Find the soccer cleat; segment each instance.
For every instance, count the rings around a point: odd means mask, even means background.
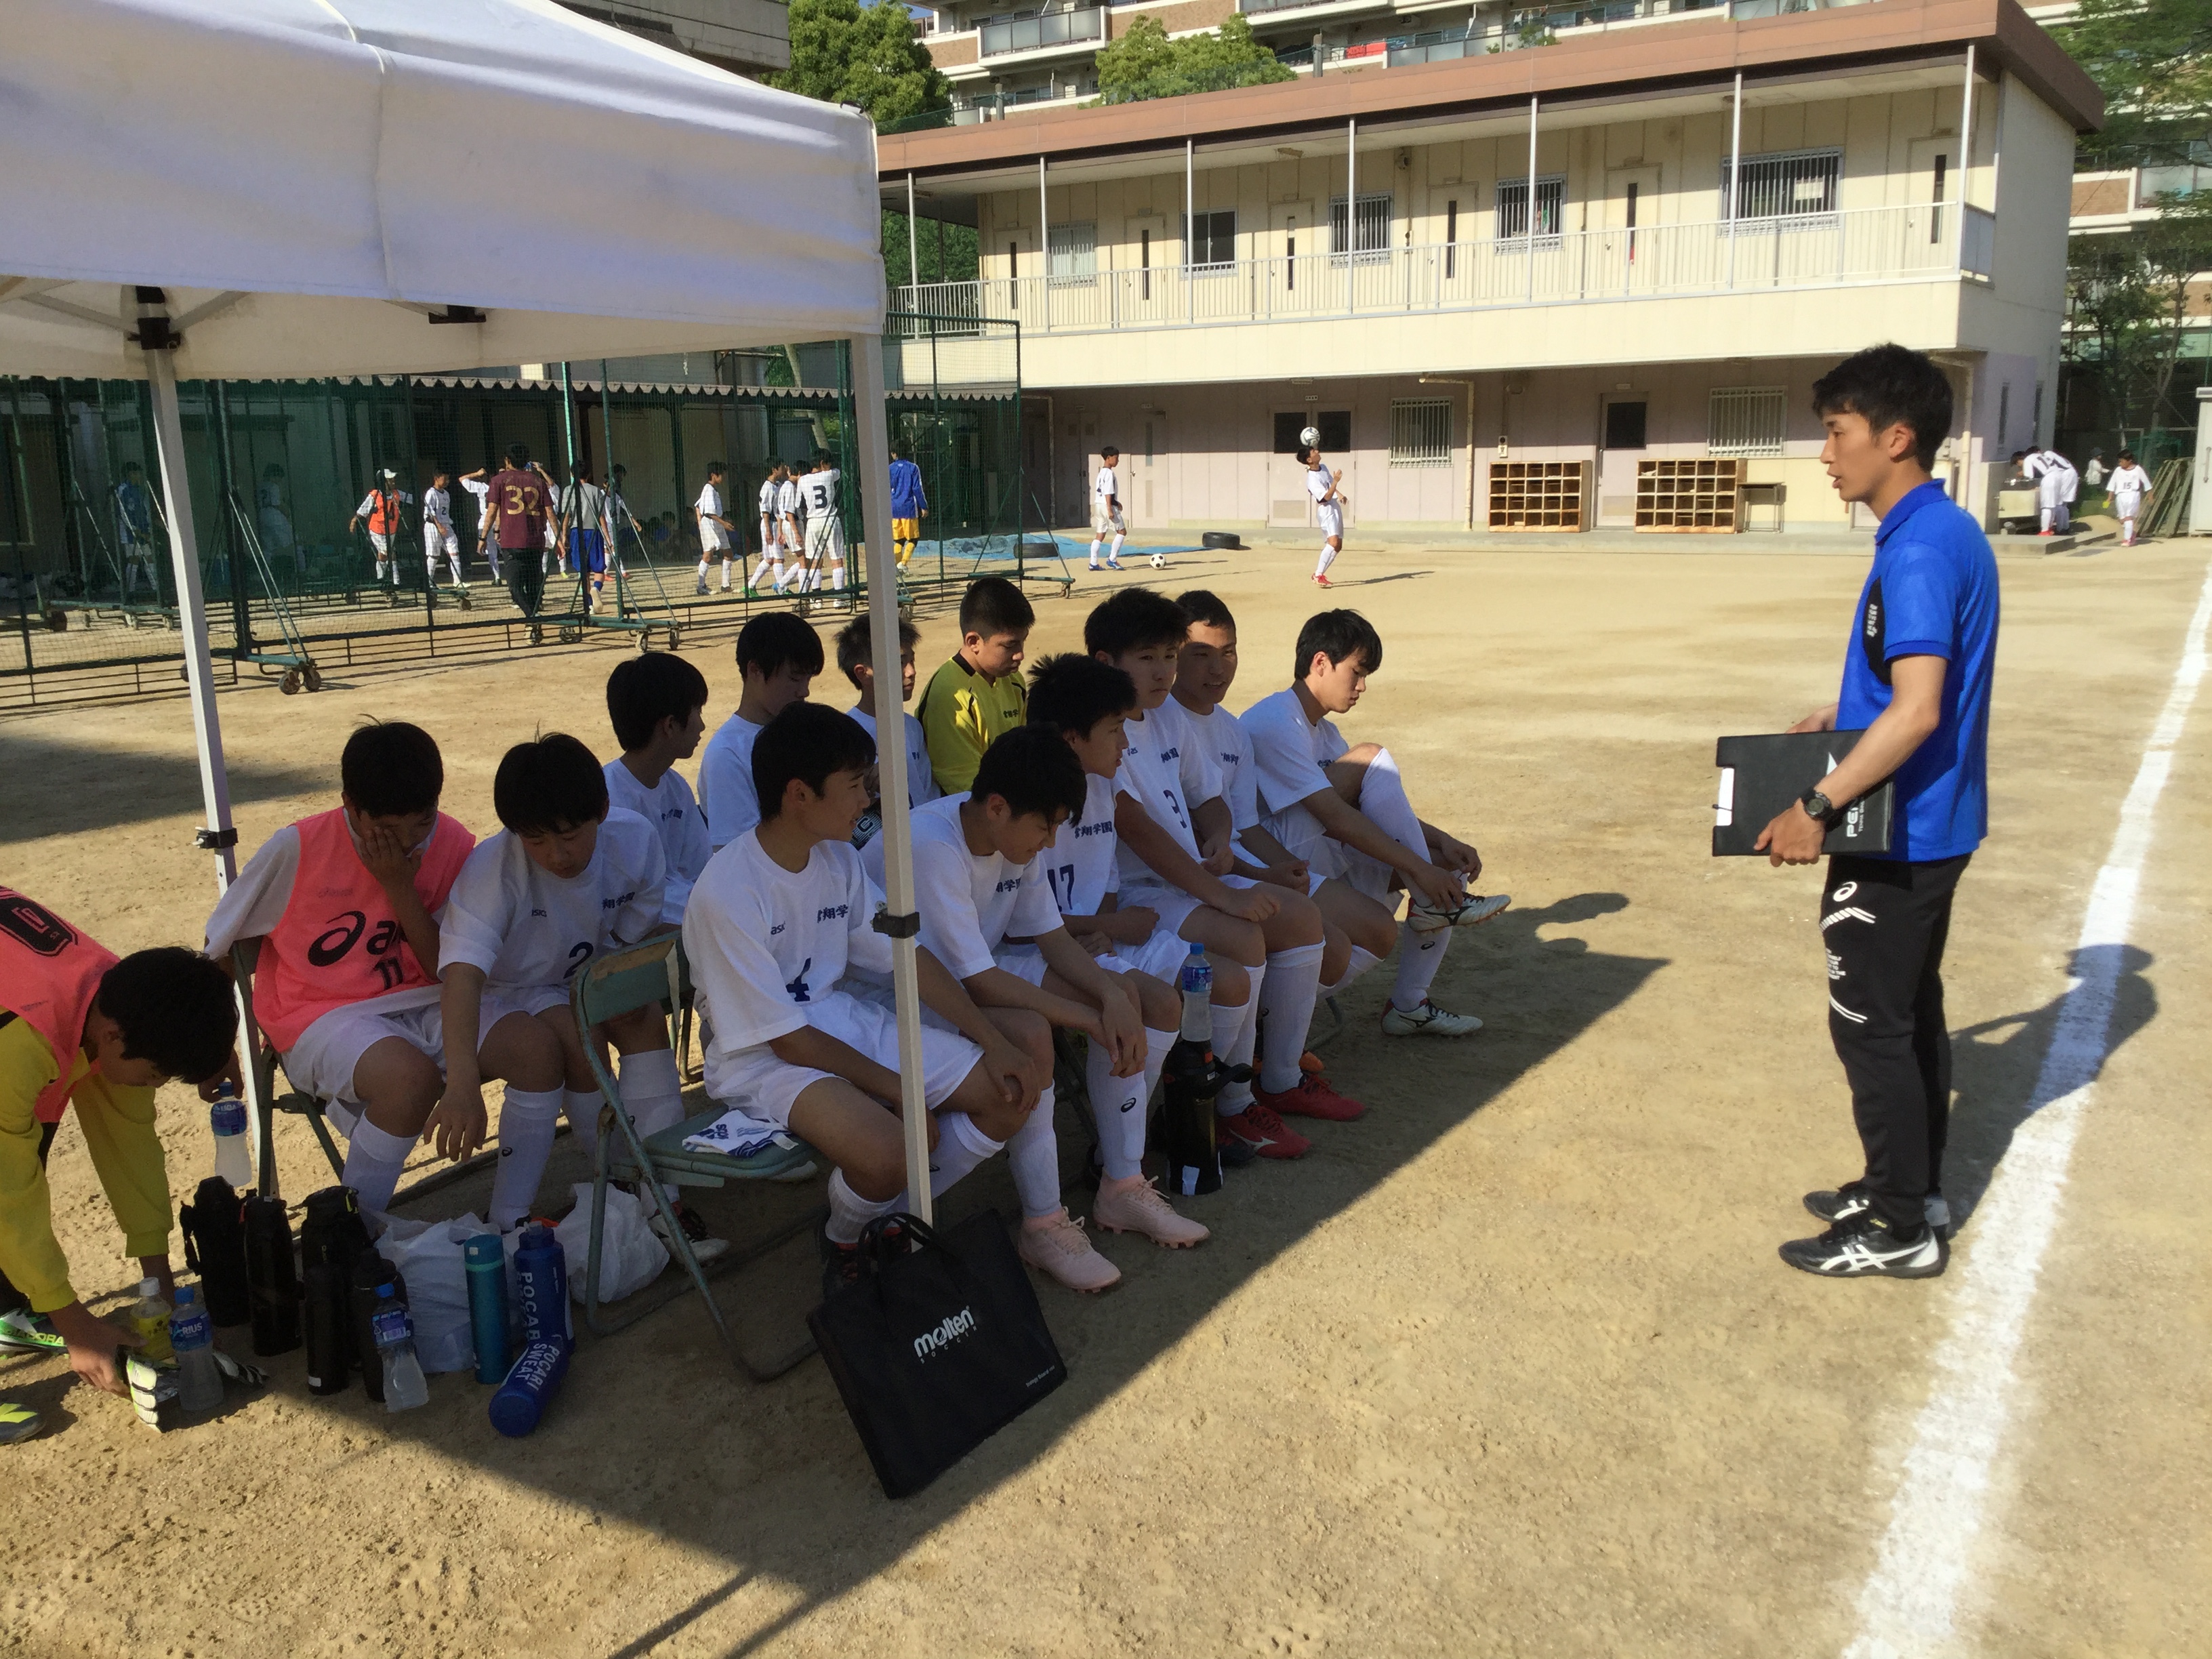
[[[1152,1238],[1156,1244],[1168,1248],[1187,1248],[1203,1242],[1210,1236],[1208,1228],[1176,1212],[1152,1181],[1140,1181],[1133,1186],[1111,1186],[1103,1182],[1091,1206],[1091,1218],[1099,1227],[1115,1233],[1135,1232]]]
[[[1119,1269],[1094,1249],[1079,1221],[1071,1218],[1064,1207],[1040,1225],[1026,1221],[1018,1229],[1018,1252],[1021,1259],[1064,1286],[1080,1292],[1101,1292],[1118,1283],[1121,1276]]]
[[[41,1415],[31,1407],[15,1402],[0,1402],[0,1445],[10,1444],[33,1437],[40,1432],[43,1424]]]
[[[27,1306],[0,1316],[0,1349],[58,1354],[65,1350],[65,1342],[46,1317],[32,1312]]]
[[[1364,1103],[1337,1092],[1321,1075],[1301,1073],[1297,1082],[1290,1089],[1277,1094],[1255,1086],[1255,1102],[1280,1115],[1299,1115],[1335,1121],[1351,1121],[1363,1116],[1366,1109]]]
[[[1509,895],[1468,895],[1462,903],[1446,908],[1440,908],[1416,901],[1408,905],[1407,923],[1415,933],[1431,933],[1454,927],[1475,927],[1508,908],[1511,902]]]
[[[1126,568],[1116,558],[1109,557],[1105,568],[1116,572],[1122,571]]]
[[[1328,588],[1334,586],[1325,575],[1317,574],[1311,579],[1315,585],[1322,588]]]
[[[1260,1154],[1252,1146],[1224,1128],[1217,1127],[1216,1150],[1223,1170],[1242,1169],[1256,1161]]]
[[[1819,1190],[1803,1194],[1804,1207],[1818,1219],[1832,1224],[1869,1212],[1871,1200],[1863,1182],[1855,1181],[1832,1190]],[[1951,1217],[1947,1200],[1940,1192],[1930,1192],[1923,1199],[1923,1216],[1926,1223],[1947,1240],[1950,1237]]]
[[[1278,1114],[1255,1100],[1239,1113],[1217,1117],[1216,1135],[1242,1145],[1261,1159],[1287,1160],[1301,1158],[1311,1148],[1310,1140],[1285,1124]]]
[[[690,1245],[694,1258],[702,1267],[727,1254],[731,1247],[728,1241],[711,1234],[698,1212],[686,1206],[677,1207],[676,1219]],[[673,1257],[676,1253],[666,1230],[666,1221],[657,1206],[647,1212],[647,1224]]]
[[[1484,1022],[1477,1016],[1449,1012],[1425,998],[1419,1008],[1412,1011],[1401,1010],[1394,1004],[1387,1004],[1380,1019],[1382,1034],[1398,1037],[1419,1035],[1458,1038],[1482,1030]]]
[[[1940,1276],[1948,1263],[1948,1248],[1936,1230],[1923,1224],[1909,1236],[1899,1236],[1868,1211],[1841,1220],[1815,1238],[1794,1240],[1779,1246],[1779,1255],[1790,1266],[1817,1275],[1833,1278],[1873,1276],[1917,1279]]]

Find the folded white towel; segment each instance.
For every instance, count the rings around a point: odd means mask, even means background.
[[[736,1158],[751,1158],[772,1145],[790,1147],[797,1143],[774,1125],[734,1107],[702,1130],[685,1138],[682,1145],[688,1151],[720,1153]]]

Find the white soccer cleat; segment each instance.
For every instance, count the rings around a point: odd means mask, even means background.
[[[1071,1218],[1064,1207],[1041,1224],[1025,1221],[1018,1230],[1018,1252],[1022,1260],[1064,1286],[1080,1292],[1101,1292],[1118,1283],[1121,1276],[1118,1268],[1095,1250],[1079,1221]]]
[[[1395,1036],[1429,1036],[1441,1037],[1461,1037],[1482,1030],[1484,1022],[1475,1015],[1451,1013],[1425,999],[1417,1010],[1403,1011],[1393,1004],[1387,1005],[1381,1018],[1381,1028],[1384,1035]]]
[[[1469,895],[1462,903],[1447,909],[1432,907],[1416,900],[1409,903],[1407,921],[1415,933],[1431,933],[1454,927],[1476,927],[1508,908],[1511,902],[1510,895]]]
[[[1203,1242],[1211,1235],[1206,1226],[1177,1212],[1152,1182],[1146,1181],[1133,1186],[1115,1187],[1103,1181],[1091,1210],[1091,1218],[1101,1228],[1118,1233],[1134,1232],[1152,1238],[1156,1244],[1167,1248],[1187,1248]]]

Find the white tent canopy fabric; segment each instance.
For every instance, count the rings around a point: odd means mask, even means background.
[[[861,113],[762,88],[538,0],[0,0],[0,374],[148,379],[209,818],[202,836],[223,883],[235,872],[232,829],[176,392],[177,380],[402,374],[842,337],[851,341],[872,643],[879,683],[896,684],[900,670],[884,415],[883,283],[873,128]],[[911,1209],[930,1214],[904,748],[889,744],[879,757]],[[276,1191],[268,1105],[248,1065],[263,1192]]]
[[[173,319],[201,313],[173,356],[179,378],[309,378],[763,344],[879,331],[884,302],[872,127],[857,112],[757,85],[538,0],[0,0],[0,372],[100,376],[143,375],[115,327],[118,283],[167,287]],[[431,323],[453,306],[487,313],[483,323]]]

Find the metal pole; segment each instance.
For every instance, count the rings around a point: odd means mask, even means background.
[[[1357,182],[1356,121],[1355,118],[1347,120],[1347,163],[1346,233],[1344,252],[1346,292],[1346,315],[1353,315],[1356,311],[1356,286],[1353,258],[1357,246]]]
[[[1954,238],[1957,266],[1963,270],[1964,258],[1964,234],[1969,198],[1975,106],[1976,55],[1974,43],[1968,44],[1966,58],[1960,129],[1960,152],[1956,170],[1958,179],[1956,224]]]
[[[1536,180],[1539,99],[1532,94],[1529,106],[1529,123],[1526,185],[1526,208],[1527,299],[1533,305],[1535,283],[1535,231],[1537,214],[1537,185]]]
[[[1193,281],[1194,223],[1194,142],[1186,137],[1186,212],[1182,242],[1183,261],[1182,280],[1186,293],[1187,319],[1194,324],[1194,285]]]
[[[878,731],[890,738],[878,746],[887,912],[876,923],[892,940],[894,992],[900,1056],[901,1097],[908,1170],[907,1209],[927,1223],[932,1218],[927,1123],[921,1060],[921,1033],[915,938],[918,924],[912,866],[907,762],[896,702],[879,714]],[[889,533],[890,521],[883,343],[880,335],[868,334],[852,337],[856,437],[866,547],[872,653],[878,685],[896,688],[901,682],[896,562]]]
[[[1742,101],[1742,75],[1739,70],[1735,76],[1728,203],[1729,236],[1728,287],[1732,290],[1735,285],[1735,270],[1736,228],[1740,204],[1739,191]]]
[[[227,390],[222,382],[210,382],[216,417],[216,469],[217,486],[223,506],[220,517],[231,587],[231,605],[234,624],[234,659],[241,659],[252,650],[254,643],[239,528],[234,520],[238,513],[232,465],[232,438],[228,416]]]
[[[909,290],[918,302],[919,296],[920,276],[918,258],[918,232],[915,216],[915,185],[914,174],[910,170],[907,176],[907,186],[909,254]]]
[[[1046,190],[1046,158],[1040,152],[1037,170],[1040,216],[1040,246],[1041,267],[1044,279],[1040,291],[1042,295],[1037,312],[1044,327],[1050,328],[1050,254]],[[880,337],[878,337],[878,352],[880,356]]]

